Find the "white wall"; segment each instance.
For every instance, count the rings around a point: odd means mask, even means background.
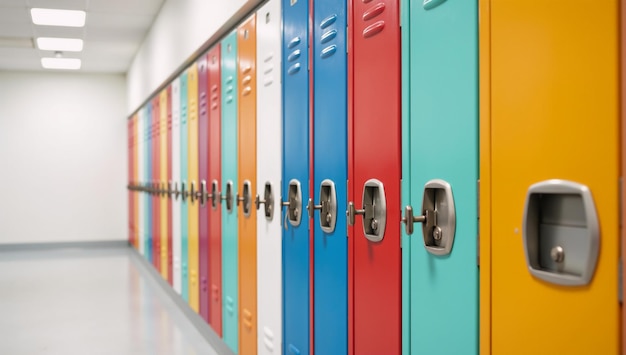
[[[127,200],[126,187],[127,173],[126,83],[124,75],[50,73],[0,72],[0,244],[73,241],[122,240],[127,238]]]
[[[231,27],[237,23],[237,19],[264,0],[166,0],[142,45],[136,55],[127,74],[128,101],[127,114],[134,112],[146,99],[178,69],[188,60],[195,55],[202,45],[214,36],[220,36],[224,27]]]

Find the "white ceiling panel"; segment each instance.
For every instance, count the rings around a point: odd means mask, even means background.
[[[82,59],[82,67],[79,71],[90,72],[110,72],[123,73],[127,71],[133,58],[165,0],[0,0],[0,38],[8,38],[12,40],[0,41],[0,70],[41,70],[40,58],[54,55],[53,51],[42,51],[38,49],[20,48],[10,45],[20,39],[26,41],[38,37],[80,38],[84,40],[84,51],[77,53],[63,53],[63,56]],[[87,11],[86,27],[82,28],[43,26],[36,26],[31,23],[30,10],[34,7],[81,10]]]

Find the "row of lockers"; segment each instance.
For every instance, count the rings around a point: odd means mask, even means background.
[[[620,0],[531,2],[520,0],[444,1],[376,0],[269,0],[137,111],[129,120],[129,240],[215,330],[236,354],[554,354],[615,354],[621,352],[621,174],[623,163],[620,107],[626,90],[620,91],[620,33],[626,25],[620,22]]]

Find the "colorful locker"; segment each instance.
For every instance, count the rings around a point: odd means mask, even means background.
[[[400,46],[399,1],[382,0],[372,3],[368,1],[353,1],[350,18],[349,79],[348,196],[348,221],[353,227],[349,229],[349,354],[392,354],[401,352],[401,287],[400,194],[401,167],[400,116]]]
[[[199,312],[202,318],[208,323],[209,321],[209,307],[210,297],[208,287],[208,261],[209,253],[208,244],[209,232],[208,207],[206,203],[209,158],[208,143],[209,133],[208,102],[208,80],[207,59],[205,55],[202,55],[197,62],[198,74],[198,108],[199,112],[198,121],[198,173],[199,189],[198,193],[199,215],[199,245],[199,259],[198,268],[200,285],[199,290]]]
[[[221,220],[222,216],[221,209],[218,205],[220,201],[219,192],[221,184],[221,62],[221,46],[219,43],[209,51],[207,57],[208,64],[209,110],[209,135],[208,140],[209,158],[208,177],[207,181],[210,192],[209,211],[208,215],[209,225],[209,281],[210,287],[209,320],[210,325],[218,335],[222,336],[222,243]]]
[[[173,284],[173,227],[172,218],[173,200],[172,161],[172,86],[168,85],[166,93],[167,96],[165,104],[167,108],[167,138],[166,142],[167,146],[166,154],[167,170],[167,174],[166,178],[167,184],[167,265],[167,280],[171,287]]]
[[[345,1],[329,0],[319,0],[314,2],[313,45],[314,108],[313,125],[313,169],[312,174],[313,188],[307,209],[312,219],[314,234],[314,339],[315,352],[319,354],[345,354],[348,350],[348,271],[347,264],[348,252],[347,227],[344,209],[347,203],[346,183],[347,177],[347,66],[346,43],[347,5]]]
[[[187,71],[187,79],[188,105],[187,109],[188,115],[188,175],[189,187],[188,222],[188,253],[189,281],[189,302],[190,306],[194,311],[199,312],[199,272],[198,268],[199,260],[199,237],[198,233],[199,223],[198,224],[199,211],[196,192],[197,193],[199,184],[198,173],[198,70],[197,66],[194,62]]]
[[[256,63],[258,63],[257,98],[257,130],[256,135],[257,149],[257,180],[255,204],[257,211],[257,303],[258,307],[257,346],[259,354],[280,354],[282,339],[282,236],[280,215],[275,213],[279,196],[282,166],[282,140],[277,138],[282,137],[281,98],[282,100],[280,63],[281,57],[281,0],[270,0],[257,11],[257,46]]]
[[[165,281],[168,279],[168,252],[167,248],[168,244],[168,204],[166,191],[168,178],[167,176],[168,156],[167,137],[168,133],[167,96],[167,89],[163,89],[159,96],[160,119],[159,142],[159,149],[160,153],[159,162],[159,171],[160,169],[159,182],[161,193],[159,194],[160,212],[160,259],[160,272]]]
[[[153,183],[152,204],[152,212],[153,216],[152,225],[152,263],[156,270],[160,272],[161,240],[161,218],[160,214],[161,210],[160,203],[160,192],[159,194],[160,185],[160,103],[159,96],[155,96],[152,100],[152,118],[153,122],[152,137],[152,179]]]
[[[623,44],[624,39],[626,39],[626,0],[620,0],[620,38],[622,42],[620,46],[620,63],[621,83],[620,87],[621,99],[620,103],[621,123],[621,145],[620,149],[621,155],[620,178],[623,185],[623,177],[626,170],[626,80],[626,45]],[[626,229],[621,225],[621,251],[620,255],[621,265],[621,285],[624,285],[626,278],[626,273],[623,272],[626,261],[624,257],[626,254]],[[626,307],[623,307],[623,289],[622,291],[622,302],[621,327],[622,331],[621,336],[621,354],[626,354]],[[621,206],[626,206],[626,189],[620,188],[621,196]],[[620,221],[625,221],[626,209],[621,207]]]
[[[134,237],[134,192],[132,188],[134,178],[133,175],[134,160],[133,153],[133,129],[135,118],[134,114],[128,119],[127,124],[127,147],[128,189],[127,193],[128,195],[128,242],[130,246],[133,246],[135,242]]]
[[[145,180],[144,179],[144,150],[145,138],[143,128],[144,112],[143,108],[140,108],[137,113],[137,119],[135,127],[136,145],[136,164],[137,173],[136,184],[143,189]],[[145,227],[144,222],[145,218],[144,213],[145,192],[141,191],[137,191],[137,214],[136,218],[137,222],[136,228],[137,232],[137,251],[142,255],[144,255],[144,231]]]
[[[251,208],[256,191],[256,18],[254,14],[238,28],[238,59],[239,91],[238,103],[239,107],[238,138],[238,178],[240,191],[237,195],[237,205],[241,204],[238,227],[239,233],[239,304],[240,308],[239,337],[239,350],[241,354],[257,354],[257,322],[256,237],[257,220],[255,211]]]
[[[309,198],[309,57],[308,49],[309,43],[308,23],[309,19],[309,2],[304,0],[297,1],[283,0],[283,44],[282,61],[284,77],[283,84],[283,152],[282,205],[286,205],[284,218],[286,228],[283,232],[283,354],[308,354],[310,349],[310,259],[309,219],[303,216],[303,205]]]
[[[477,2],[445,2],[425,4],[403,0],[403,73],[405,92],[403,103],[403,168],[402,181],[405,231],[403,247],[403,287],[407,287],[404,293],[403,308],[404,325],[403,330],[403,354],[451,354],[455,353],[478,354],[478,278],[477,253],[478,107],[478,81]],[[445,144],[436,150],[436,154],[423,154],[439,144],[442,137],[431,132],[445,132],[446,139],[455,144]],[[447,329],[449,341],[444,342],[432,336],[431,329]],[[432,300],[436,300],[441,307],[433,307]],[[422,219],[422,227],[413,224]],[[450,98],[454,98],[454,104],[449,103]]]
[[[153,153],[152,144],[152,132],[153,128],[152,107],[150,100],[145,104],[144,123],[145,145],[145,184],[146,188],[150,189],[153,187],[152,178],[152,157]],[[152,263],[153,256],[152,247],[152,222],[153,218],[152,203],[152,192],[145,192],[145,211],[144,248],[144,255],[148,261]]]
[[[238,353],[238,224],[238,210],[235,206],[234,198],[238,180],[238,166],[237,162],[238,156],[238,129],[237,124],[238,110],[237,45],[237,31],[233,31],[222,42],[222,66],[221,81],[223,90],[222,101],[222,147],[221,151],[222,171],[222,191],[220,199],[222,203],[222,279],[223,301],[223,338],[225,342],[233,352]]]
[[[182,271],[181,264],[182,260],[181,213],[182,196],[180,198],[181,177],[181,132],[180,128],[181,124],[181,107],[180,78],[175,78],[171,84],[172,90],[171,100],[172,114],[172,141],[171,152],[172,174],[173,186],[174,192],[172,204],[172,235],[173,267],[173,287],[176,292],[181,294],[182,290]]]
[[[187,189],[188,185],[188,76],[186,71],[180,75],[180,85],[179,89],[180,93],[180,143],[180,175],[181,205],[180,209],[181,241],[181,266],[182,270],[181,287],[181,296],[187,301],[189,301],[189,292],[188,239],[189,235],[188,210],[189,203],[188,202],[189,193]]]
[[[140,115],[138,110],[134,115],[133,122],[133,153],[133,183],[135,187],[135,190],[133,194],[133,229],[134,247],[138,252],[140,246],[139,242],[140,238],[139,233],[139,201],[142,194],[137,189],[139,186],[139,172],[140,166],[139,153],[140,137],[138,134],[138,130]]]
[[[618,283],[619,261],[619,170],[619,91],[619,1],[557,1],[538,4],[521,0],[511,1],[480,1],[481,174],[480,205],[481,266],[481,354],[617,354],[620,350]]]

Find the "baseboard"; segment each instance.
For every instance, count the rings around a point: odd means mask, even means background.
[[[100,249],[121,248],[128,247],[128,240],[112,240],[110,241],[91,241],[69,242],[55,242],[33,243],[22,243],[0,244],[0,252],[11,251],[40,251],[47,250],[70,249]]]
[[[163,279],[159,272],[134,248],[129,246],[131,258],[136,264],[148,273],[174,302],[176,305],[190,321],[207,342],[213,347],[218,354],[229,355],[236,355],[232,351],[221,338],[200,315],[193,310],[188,304],[171,286],[167,281]]]

